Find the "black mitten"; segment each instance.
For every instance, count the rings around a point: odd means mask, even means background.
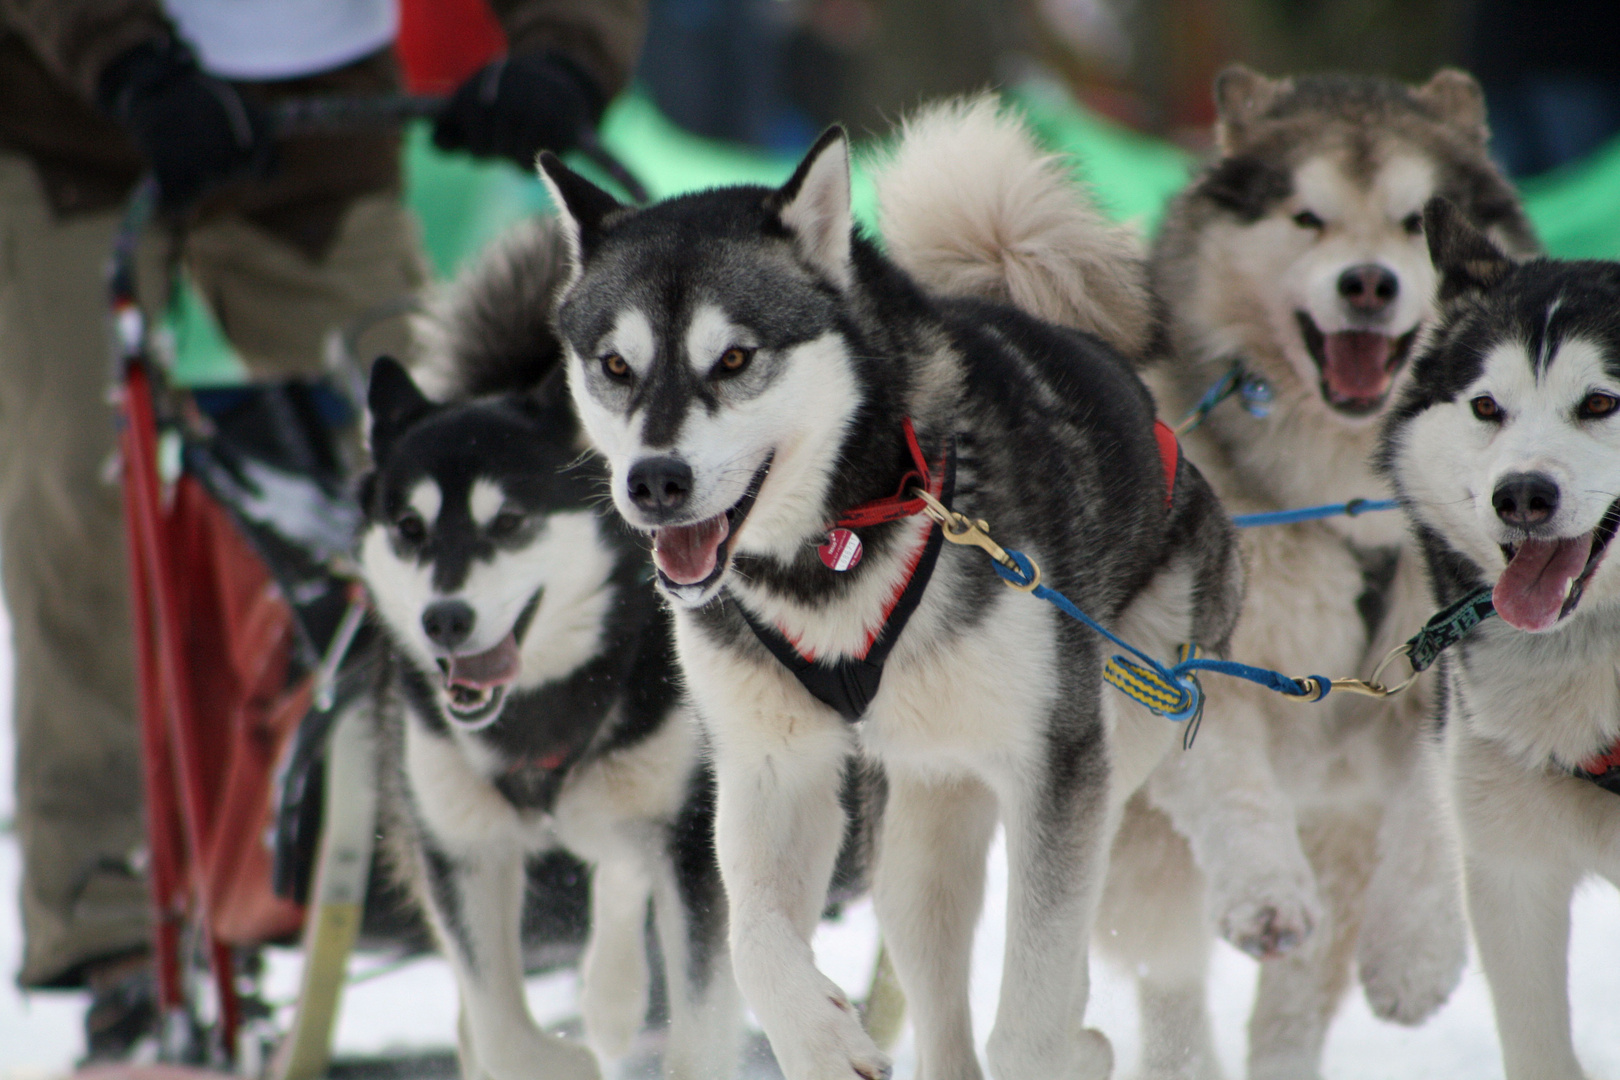
[[[107,66],[99,81],[99,101],[103,109],[126,125],[157,177],[161,209],[183,211],[208,192],[239,176],[268,174],[274,160],[269,118],[228,83],[205,73],[182,42],[146,42],[120,55]]]
[[[593,123],[604,103],[593,81],[571,61],[554,52],[520,53],[490,63],[467,79],[456,91],[435,126],[434,143],[443,150],[465,150],[477,156],[508,158],[525,170],[533,170],[537,154],[544,148],[559,153],[575,147],[583,130]]]

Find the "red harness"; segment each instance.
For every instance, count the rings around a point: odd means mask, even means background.
[[[1575,775],[1592,782],[1610,791],[1620,795],[1620,742],[1616,742],[1602,753],[1584,761],[1575,770]]]
[[[859,654],[817,663],[814,651],[808,653],[778,628],[757,621],[739,604],[736,609],[761,643],[797,678],[807,691],[851,722],[860,721],[878,688],[886,658],[921,599],[944,541],[939,525],[933,524],[908,559],[905,572],[886,603],[877,628],[869,632]],[[954,486],[954,440],[948,441],[946,451],[938,467],[931,470],[923,454],[909,417],[901,422],[913,466],[902,479],[895,494],[858,505],[838,518],[834,528],[855,530],[911,517],[923,512],[924,500],[907,496],[912,487],[921,487],[949,507]],[[1180,448],[1173,431],[1161,422],[1155,422],[1154,434],[1165,476],[1167,510],[1172,501]]]
[[[931,470],[921,449],[911,419],[907,417],[902,420],[902,428],[914,467],[904,475],[895,494],[866,502],[850,509],[836,521],[835,527],[854,530],[915,516],[921,513],[925,505],[923,499],[907,496],[911,488],[920,487],[937,498],[942,494],[946,459],[942,457],[938,470]],[[907,561],[905,571],[886,603],[876,628],[868,632],[864,645],[853,656],[858,660],[866,660],[877,640],[888,627],[895,609],[912,585],[929,543],[930,532],[914,549]],[[798,641],[784,634],[786,639],[804,660],[813,662],[817,659],[814,650],[803,650]]]
[[[1179,444],[1174,430],[1161,420],[1155,420],[1154,433],[1165,475],[1166,489],[1165,503],[1167,508],[1172,504],[1179,461]]]

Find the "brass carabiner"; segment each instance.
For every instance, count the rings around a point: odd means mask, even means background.
[[[1414,684],[1420,673],[1415,671],[1404,681],[1394,686],[1385,686],[1380,680],[1386,668],[1399,656],[1410,656],[1410,644],[1403,643],[1392,649],[1380,662],[1368,680],[1345,678],[1332,680],[1333,689],[1381,699],[1403,692]]]
[[[946,507],[930,493],[920,488],[913,488],[910,492],[924,503],[924,513],[941,526],[943,537],[953,544],[979,547],[1004,567],[1022,575],[1022,569],[990,535],[988,523],[982,519],[974,520]],[[1030,558],[1030,581],[1025,585],[1003,578],[1005,584],[1018,591],[1033,592],[1040,584],[1041,574],[1039,566]]]

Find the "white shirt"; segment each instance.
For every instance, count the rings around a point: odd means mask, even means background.
[[[248,81],[263,81],[295,78],[330,70],[367,55],[392,42],[398,30],[396,0],[162,0],[184,39],[194,48],[204,69],[217,76]]]

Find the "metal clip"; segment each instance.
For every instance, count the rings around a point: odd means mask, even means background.
[[[1349,678],[1332,679],[1333,689],[1381,699],[1403,692],[1415,683],[1420,673],[1415,671],[1405,680],[1394,686],[1386,686],[1379,681],[1386,668],[1399,656],[1410,656],[1410,644],[1402,644],[1392,649],[1380,662],[1369,680]]]
[[[924,513],[941,526],[943,537],[954,544],[979,547],[1004,567],[1022,575],[1022,569],[989,534],[989,526],[987,521],[970,519],[958,512],[947,508],[929,492],[914,487],[910,493],[924,503]],[[1030,580],[1026,585],[1003,579],[1004,583],[1015,590],[1032,593],[1040,584],[1041,575],[1040,568],[1033,560],[1028,560],[1031,571]]]

